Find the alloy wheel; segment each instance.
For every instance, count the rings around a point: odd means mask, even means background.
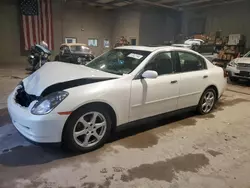
[[[205,113],[209,113],[212,109],[214,105],[215,99],[215,95],[212,91],[208,91],[204,96],[202,100],[202,111]]]
[[[88,112],[79,118],[74,127],[73,132],[73,137],[75,141],[79,146],[87,148],[87,147],[91,147],[95,145],[100,142],[100,141],[104,136],[107,129],[107,122],[104,116],[99,112]]]

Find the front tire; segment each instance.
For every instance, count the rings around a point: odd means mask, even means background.
[[[200,113],[198,114],[202,114],[202,115],[210,113],[213,109],[216,102],[217,96],[216,98],[216,93],[215,89],[211,88],[207,88],[209,89],[206,89],[204,93],[203,93],[201,97],[198,105],[197,110]]]
[[[69,119],[66,123],[63,133],[63,146],[66,146],[67,149],[78,152],[88,152],[96,149],[103,145],[107,140],[111,133],[111,124],[112,124],[110,116],[105,109],[99,107],[91,106],[81,108],[72,114]]]

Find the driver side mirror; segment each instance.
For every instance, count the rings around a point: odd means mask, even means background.
[[[154,79],[158,77],[158,73],[156,71],[150,70],[145,71],[142,75],[142,78],[145,78]]]

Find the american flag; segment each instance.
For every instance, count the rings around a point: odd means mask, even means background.
[[[23,32],[24,48],[25,50],[29,50],[33,45],[42,42],[40,41],[45,41],[48,45],[49,49],[53,50],[54,46],[53,30],[52,19],[52,13],[51,0],[20,0],[20,8],[22,20],[22,28]]]

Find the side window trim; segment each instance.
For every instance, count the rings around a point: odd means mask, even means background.
[[[172,51],[172,56],[174,64],[175,71],[174,69],[175,73],[181,73],[181,69],[180,64],[179,56],[177,51]]]
[[[145,70],[145,67],[150,63],[159,55],[163,53],[169,53],[171,54],[171,58],[173,65],[173,73],[172,71],[171,75],[177,73],[175,69],[176,65],[175,67],[176,63],[173,57],[174,51],[162,51],[160,52],[159,52],[156,54],[150,59],[149,60],[145,66],[140,70],[134,78],[133,80],[140,79],[141,79],[141,76]],[[157,77],[163,76],[170,75],[168,74],[162,74],[164,75],[160,75]]]
[[[188,73],[186,72],[182,72],[181,67],[180,58],[179,53],[185,53],[190,54],[197,58],[197,59],[201,60],[204,65],[204,69],[192,71],[188,71],[191,72],[193,72],[207,70],[207,64],[204,58],[203,57],[198,55],[191,52],[186,51],[182,50],[174,50],[176,60],[178,64],[179,68],[179,73]]]

